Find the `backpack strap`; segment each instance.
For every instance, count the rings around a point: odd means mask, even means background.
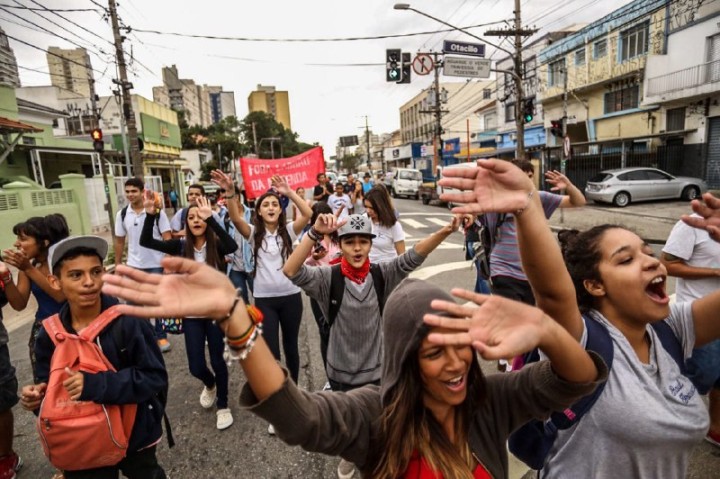
[[[123,224],[123,228],[125,227],[124,224],[125,219],[127,214],[128,204],[121,209],[121,221]]]
[[[381,318],[383,313],[385,302],[385,283],[383,275],[382,270],[378,264],[370,264],[370,273],[373,279],[373,284],[377,297],[380,314]]]
[[[59,314],[55,314],[42,321],[42,324],[53,343],[56,347],[58,344],[58,334],[67,334],[67,331],[64,327],[60,319]]]
[[[81,337],[86,341],[93,342],[98,335],[114,320],[121,315],[118,309],[118,305],[114,305],[104,311],[84,329],[79,335]]]
[[[686,374],[686,369],[684,353],[681,343],[666,321],[658,321],[651,323],[651,325],[660,340],[660,343],[678,365],[682,375]]]
[[[345,280],[341,270],[341,264],[336,264],[331,267],[330,293],[329,300],[329,316],[327,319],[328,327],[332,326],[336,318],[342,303],[345,289]]]

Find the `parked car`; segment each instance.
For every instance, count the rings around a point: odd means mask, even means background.
[[[707,184],[701,178],[683,177],[676,177],[664,171],[655,168],[635,167],[603,171],[591,178],[587,183],[585,190],[585,198],[598,202],[611,203],[619,207],[624,207],[632,202],[662,199],[676,199],[691,200],[697,198],[703,193],[707,191]]]
[[[476,168],[476,162],[465,162],[443,167],[444,166],[438,166],[435,173],[435,177],[429,181],[424,182],[419,189],[419,195],[422,203],[427,205],[433,201],[437,201],[444,204],[440,198],[440,194],[456,191],[452,188],[449,188],[438,185],[438,181],[443,178],[445,171],[456,168]],[[452,208],[454,204],[448,202],[448,207]]]
[[[419,198],[419,189],[423,181],[422,173],[416,169],[408,169],[402,168],[395,171],[390,191],[392,196],[396,198],[400,196],[411,197],[417,199]]]

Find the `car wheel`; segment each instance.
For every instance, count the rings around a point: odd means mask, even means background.
[[[700,192],[698,188],[695,186],[686,186],[682,191],[681,195],[681,199],[688,201],[698,198],[700,196]]]
[[[428,205],[430,202],[430,198],[425,196],[424,196],[420,199],[422,199],[422,204],[424,205]]]
[[[613,204],[618,207],[626,207],[629,203],[630,205],[630,195],[626,192],[618,192],[613,199]]]

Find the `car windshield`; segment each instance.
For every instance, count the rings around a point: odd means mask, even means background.
[[[600,183],[612,178],[612,174],[606,173],[598,173],[589,179],[588,181],[594,183]]]
[[[422,176],[420,172],[416,171],[401,171],[399,174],[399,179],[414,180],[422,180]]]

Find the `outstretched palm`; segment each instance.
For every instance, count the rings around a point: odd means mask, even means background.
[[[545,176],[548,183],[552,185],[551,191],[560,191],[565,189],[569,187],[570,182],[568,178],[560,172],[553,170],[546,172]]]
[[[233,180],[229,175],[225,173],[217,169],[210,172],[211,181],[229,193],[233,193]]]
[[[281,194],[285,196],[289,196],[290,191],[291,191],[286,179],[278,175],[274,175],[271,179],[271,183],[274,188]]]
[[[442,193],[441,200],[462,204],[462,206],[453,208],[453,212],[478,214],[489,211],[500,212],[512,212],[527,206],[527,197],[529,192],[533,191],[533,184],[524,172],[509,162],[500,160],[480,160],[477,168],[456,168],[444,170],[445,177],[438,182],[442,186],[460,190],[460,192]]]

